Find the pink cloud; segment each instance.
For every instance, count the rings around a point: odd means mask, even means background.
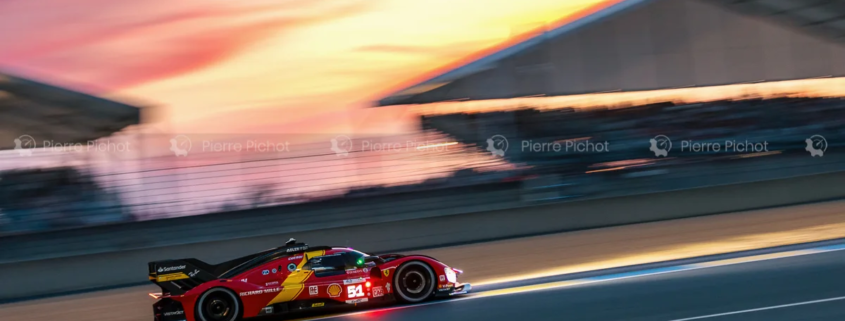
[[[335,2],[331,0],[244,5],[240,2],[233,6],[227,2],[151,0],[139,2],[105,0],[79,0],[69,7],[64,0],[8,0],[0,3],[0,11],[13,18],[0,20],[0,30],[18,30],[19,32],[0,33],[0,66],[19,71],[33,71],[46,75],[92,84],[114,90],[180,74],[203,68],[225,59],[259,41],[276,33],[353,14],[365,8],[368,2]]]

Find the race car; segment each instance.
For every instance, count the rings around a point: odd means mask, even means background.
[[[292,239],[283,246],[214,265],[193,258],[149,262],[149,280],[161,287],[162,293],[149,293],[156,301],[153,305],[155,321],[233,321],[247,318],[321,309],[375,302],[392,302],[417,303],[436,297],[447,297],[469,293],[471,284],[457,282],[457,276],[463,272],[428,256],[395,254],[372,256],[350,248],[323,246],[312,247]]]

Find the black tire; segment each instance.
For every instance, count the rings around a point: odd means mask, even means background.
[[[196,304],[196,317],[198,321],[233,321],[240,320],[242,313],[241,303],[236,294],[230,290],[225,288],[212,288],[201,295]]]
[[[410,261],[399,266],[394,277],[394,291],[398,300],[402,302],[411,303],[416,303],[424,301],[433,296],[435,284],[435,275],[431,267],[424,263],[419,261]]]

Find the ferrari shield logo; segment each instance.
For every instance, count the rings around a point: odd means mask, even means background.
[[[383,275],[386,277],[388,277],[390,273],[389,270],[383,270]]]

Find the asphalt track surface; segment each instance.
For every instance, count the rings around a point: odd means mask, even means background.
[[[588,284],[548,289],[539,288],[531,291],[485,296],[483,292],[457,299],[435,302],[425,305],[378,309],[344,315],[323,317],[324,320],[402,320],[406,321],[455,320],[659,320],[667,321],[696,320],[730,321],[741,320],[845,320],[845,250],[774,259],[683,271],[632,277]]]
[[[683,317],[697,313],[684,308],[691,300],[704,300],[716,290],[702,295],[703,290],[681,282],[671,288],[689,286],[679,294],[639,293],[652,288],[659,290],[665,279],[655,276],[591,285],[481,298],[483,292],[584,277],[685,264],[736,257],[795,250],[841,243],[845,235],[845,202],[839,201],[667,221],[638,224],[424,250],[413,252],[433,256],[467,272],[459,278],[475,285],[472,298],[388,311],[367,312],[363,319],[359,316],[349,317],[355,320],[382,319],[387,320],[414,318],[429,312],[437,317],[433,320],[509,320],[516,316],[526,320],[600,320],[604,310],[612,311],[624,308],[636,300],[652,300],[665,311],[687,312]],[[161,290],[150,284],[142,286],[96,291],[0,304],[0,321],[130,321],[151,319],[151,300],[146,293]],[[624,296],[626,288],[620,288],[592,299],[583,304],[570,304],[600,288],[635,281],[641,289]],[[797,273],[798,277],[817,276],[829,283],[840,282],[845,276],[845,264],[838,264],[843,276],[822,277],[813,273]],[[845,300],[785,308],[776,315],[792,309],[816,309],[830,305],[845,304]],[[785,279],[759,285],[776,292],[793,281]],[[778,266],[794,259],[777,259],[760,263]],[[618,318],[608,316],[607,320],[636,320],[632,311],[630,317],[624,313]],[[743,314],[739,319],[754,320],[756,314]],[[826,292],[821,291],[811,299],[825,299]],[[715,306],[719,313],[729,310],[731,306]],[[741,299],[752,309],[751,303],[770,303]],[[477,302],[485,303],[480,311],[474,311]],[[643,319],[670,320],[657,315]],[[788,245],[798,243],[817,242],[822,240],[835,240],[809,244]],[[811,255],[793,258],[800,260],[810,260]],[[720,271],[724,268],[710,268],[701,271]],[[733,278],[734,273],[725,273],[724,278]],[[679,276],[694,272],[674,272]],[[773,293],[764,293],[761,298],[768,298]],[[268,320],[284,320],[293,318],[271,318]],[[737,292],[727,287],[722,292]],[[590,307],[600,312],[580,309]],[[536,299],[534,293],[545,293]],[[644,280],[656,280],[653,285]],[[490,317],[486,310],[495,311]],[[840,316],[831,319],[845,320]]]

